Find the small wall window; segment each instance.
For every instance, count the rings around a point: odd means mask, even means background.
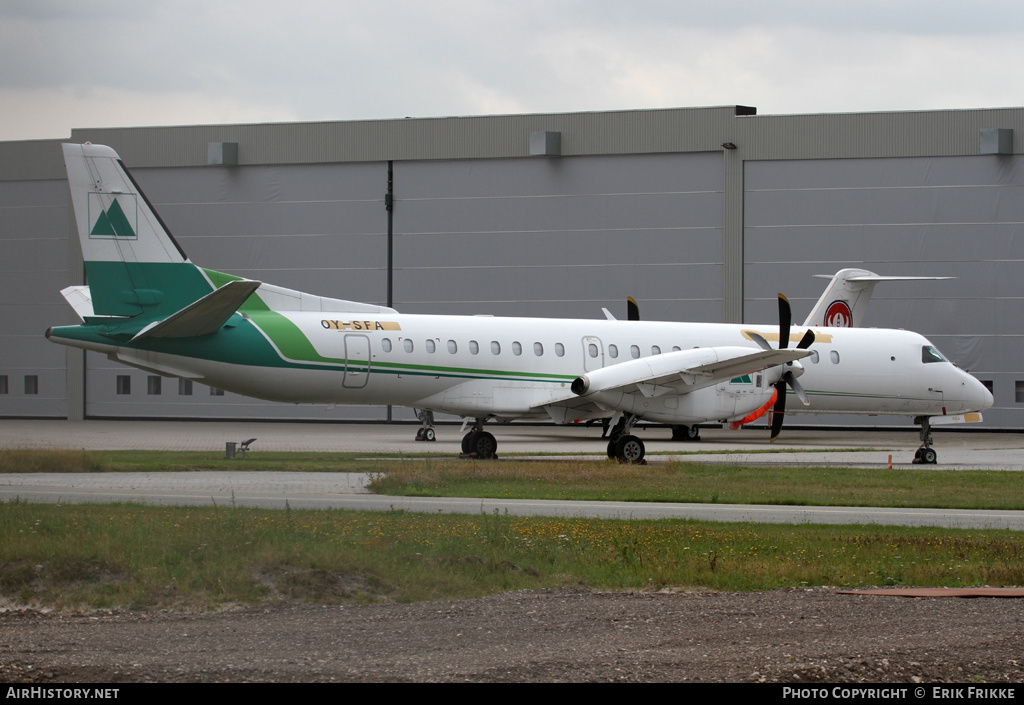
[[[640,357],[640,351],[638,345],[630,345],[630,353],[632,358],[636,359]]]
[[[618,358],[618,347],[614,344],[612,344],[607,347],[609,357],[613,359]]]
[[[517,341],[513,341],[512,346],[512,351],[514,355],[519,356],[522,354],[522,347],[521,343]]]
[[[220,389],[211,387],[210,390],[210,395],[213,396],[224,396],[224,391]]]
[[[985,386],[988,391],[994,395],[994,385],[992,380],[980,380],[984,387]]]
[[[0,378],[0,394],[5,395],[9,393],[8,382],[8,376],[3,374]]]
[[[498,341],[491,341],[490,346],[491,352],[495,355],[499,355],[501,350],[500,345]]]
[[[565,355],[565,349],[563,343],[555,343],[555,352],[556,356],[561,357]]]
[[[128,375],[117,375],[116,380],[116,395],[130,395],[131,391],[131,377]]]
[[[542,356],[544,352],[543,345],[539,342],[535,342],[533,345],[535,356]]]
[[[384,352],[391,352],[392,348],[392,341],[388,338],[383,338],[381,342],[381,347]]]
[[[450,354],[456,354],[458,349],[456,341],[452,340],[447,341],[447,349]]]
[[[162,378],[159,376],[148,376],[147,381],[147,395],[160,395],[162,391]]]
[[[1024,381],[1017,380],[1019,381],[1015,381],[1015,403],[1024,403]]]
[[[479,353],[479,345],[477,341],[471,340],[469,343],[469,350],[471,354],[475,355]]]
[[[34,395],[38,394],[38,375],[26,375],[24,379],[24,393],[27,395]]]
[[[178,396],[189,396],[193,395],[193,381],[187,379],[179,378],[178,383]]]
[[[432,354],[436,352],[436,345],[434,339],[427,339],[425,345],[426,351]]]

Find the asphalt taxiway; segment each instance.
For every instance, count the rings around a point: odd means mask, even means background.
[[[716,521],[916,525],[1024,530],[1024,512],[1001,511],[742,505],[421,498],[374,495],[365,491],[366,476],[359,473],[236,472],[52,474],[0,474],[0,500],[17,499],[42,502],[142,502],[152,504],[210,504],[286,508],[339,508],[443,512],[623,518],[696,518]],[[414,442],[415,426],[400,424],[322,424],[223,422],[59,421],[0,420],[0,448],[203,450],[222,457],[226,443],[256,438],[249,452],[288,451],[394,453],[396,458],[431,452],[457,456],[462,435],[458,426],[439,426],[437,443]],[[703,440],[696,443],[672,442],[666,428],[640,429],[651,462],[691,458],[699,461],[781,465],[909,467],[918,443],[915,431],[866,431],[786,430],[784,439],[769,447],[763,430],[702,430]],[[499,439],[499,455],[545,457],[551,453],[602,459],[605,444],[596,428],[512,425],[488,427]],[[941,468],[1024,471],[1024,435],[1012,433],[936,433]]]

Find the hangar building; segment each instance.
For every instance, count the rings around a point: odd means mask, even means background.
[[[386,407],[296,406],[257,401],[175,379],[161,378],[45,341],[46,327],[78,322],[59,289],[85,282],[59,143],[66,141],[107,144],[116,149],[191,259],[202,266],[330,297],[392,305],[404,312],[600,318],[602,306],[625,318],[625,297],[638,299],[644,319],[775,323],[777,291],[787,293],[799,324],[827,283],[811,276],[856,266],[882,274],[957,277],[947,281],[882,283],[877,287],[865,325],[912,329],[927,335],[946,356],[991,386],[996,406],[986,413],[986,428],[1024,429],[1024,108],[811,115],[757,115],[754,107],[725,107],[313,123],[76,129],[67,140],[0,142],[0,417],[94,418],[385,419]],[[884,425],[911,421],[800,415],[793,423]],[[411,411],[395,409],[395,418],[413,418]]]

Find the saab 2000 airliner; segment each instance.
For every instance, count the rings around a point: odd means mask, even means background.
[[[64,144],[63,149],[88,283],[62,291],[82,319],[82,325],[49,328],[46,336],[54,342],[107,354],[110,359],[160,375],[180,377],[251,397],[293,403],[400,405],[422,410],[423,433],[433,437],[432,413],[443,412],[475,420],[462,442],[465,454],[493,458],[498,442],[482,427],[487,420],[549,419],[559,423],[605,418],[616,429],[608,445],[608,456],[635,463],[644,459],[644,443],[631,432],[639,419],[689,427],[714,420],[741,426],[772,410],[771,437],[779,435],[789,387],[799,398],[803,412],[906,415],[921,425],[920,461],[935,463],[929,430],[931,423],[980,420],[980,412],[992,405],[992,396],[981,383],[946,360],[926,338],[911,331],[810,325],[828,321],[825,311],[814,311],[802,330],[791,330],[789,303],[780,295],[780,321],[769,326],[602,319],[588,320],[401,314],[392,308],[316,296],[198,267],[186,257],[113,149],[99,145]],[[864,272],[843,285],[867,290],[881,278]],[[854,310],[847,305],[838,318],[848,326]]]

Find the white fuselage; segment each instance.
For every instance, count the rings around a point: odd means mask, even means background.
[[[137,365],[141,355],[151,369],[190,370],[206,384],[247,395],[287,402],[402,405],[465,416],[511,418],[549,415],[558,421],[609,415],[614,409],[666,424],[738,419],[765,404],[784,367],[780,366],[689,392],[647,396],[631,389],[595,396],[591,408],[565,408],[572,381],[579,375],[623,362],[679,350],[728,346],[758,347],[744,332],[756,332],[778,347],[778,326],[597,320],[388,314],[354,319],[355,314],[312,312],[281,313],[302,332],[320,358],[314,366],[275,346],[286,365],[261,367],[134,351],[125,362]],[[801,383],[807,392],[809,404],[791,403],[791,412],[934,416],[981,410],[991,405],[991,395],[975,378],[946,361],[923,362],[922,349],[931,344],[918,333],[887,329],[814,328],[817,337],[802,365]],[[806,330],[800,327],[790,334],[794,341]],[[258,314],[249,319],[259,327]]]

